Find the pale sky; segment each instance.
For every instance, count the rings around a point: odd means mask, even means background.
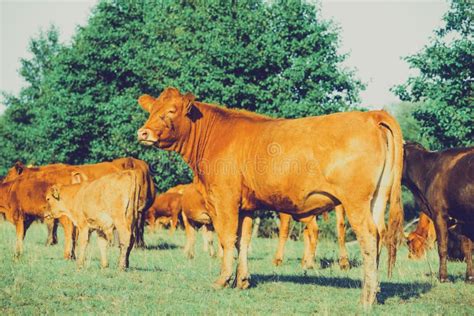
[[[395,84],[404,82],[410,74],[407,64],[399,58],[415,53],[428,43],[434,29],[442,25],[442,16],[450,6],[443,0],[390,1],[386,0],[373,1],[347,0],[323,0],[321,6],[323,19],[332,18],[341,28],[341,52],[349,52],[350,56],[345,65],[357,69],[357,74],[367,85],[367,90],[361,93],[362,101],[361,105],[373,108],[381,108],[385,105],[400,101],[388,90]],[[1,18],[0,29],[1,38],[0,45],[0,90],[16,94],[24,84],[18,73],[20,66],[20,58],[28,57],[28,43],[30,38],[38,35],[40,29],[46,30],[52,23],[59,27],[62,42],[68,42],[74,33],[77,25],[85,25],[91,9],[97,2],[96,0],[70,0],[56,1],[34,0],[0,0],[0,14]],[[5,109],[0,102],[0,114]]]

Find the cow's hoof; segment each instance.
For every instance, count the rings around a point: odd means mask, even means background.
[[[465,282],[468,284],[474,284],[474,276],[468,276],[467,278],[466,276]]]
[[[440,283],[448,283],[451,281],[446,277],[440,277],[439,279]]]
[[[217,290],[229,287],[230,278],[223,278],[221,277],[215,281],[212,285],[213,288]]]
[[[190,252],[187,252],[186,255],[187,258],[190,259],[194,259],[194,255],[195,257],[194,253]]]
[[[339,259],[339,266],[341,270],[349,270],[350,268],[350,264],[348,258],[344,257],[343,257]]]
[[[249,288],[251,284],[250,283],[250,276],[245,276],[247,277],[240,277],[237,279],[237,283],[236,287],[239,289],[244,290]]]
[[[273,265],[277,266],[281,266],[283,262],[284,261],[280,258],[274,258],[272,262],[273,264]]]

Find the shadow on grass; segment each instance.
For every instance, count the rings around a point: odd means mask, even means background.
[[[329,268],[334,265],[338,266],[339,264],[339,259],[329,258],[322,258],[318,261],[320,261],[320,265],[321,269],[325,269]],[[356,259],[351,259],[349,260],[350,268],[354,268],[358,267],[362,265],[362,263],[360,260]]]
[[[258,286],[258,284],[270,282],[286,282],[300,284],[310,284],[322,286],[351,289],[352,288],[361,288],[362,284],[360,280],[353,279],[346,277],[333,277],[315,276],[293,275],[272,275],[254,274],[252,277],[252,282],[253,286]],[[381,291],[377,295],[377,299],[379,303],[384,304],[386,300],[392,297],[398,297],[404,300],[418,297],[422,294],[427,292],[431,289],[433,285],[429,283],[422,283],[418,282],[408,283],[402,283],[380,282]]]
[[[146,246],[142,248],[138,248],[138,249],[149,250],[168,250],[180,248],[176,244],[164,242],[163,242],[156,245],[146,245]]]

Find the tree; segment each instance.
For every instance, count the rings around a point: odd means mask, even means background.
[[[330,22],[322,21],[316,8],[302,1],[276,1],[250,0],[228,3],[221,1],[135,1],[116,0],[99,2],[86,26],[78,30],[70,46],[63,46],[52,59],[52,66],[41,81],[42,94],[24,104],[24,108],[39,109],[33,130],[49,143],[23,149],[31,151],[36,163],[48,163],[54,161],[73,163],[95,162],[122,156],[133,156],[146,160],[154,167],[158,188],[162,190],[180,182],[191,181],[191,172],[180,158],[173,154],[140,146],[135,139],[136,131],[146,119],[146,115],[139,107],[136,100],[143,92],[157,96],[166,86],[173,86],[194,93],[199,100],[256,111],[279,117],[294,117],[329,113],[353,108],[358,101],[358,93],[363,86],[351,71],[342,68],[341,63],[347,56],[336,54],[339,43],[337,31]]]
[[[419,53],[405,58],[412,69],[418,69],[420,74],[409,78],[406,83],[394,87],[392,91],[399,96],[401,100],[414,102],[423,101],[424,105],[414,111],[415,118],[421,122],[421,130],[424,135],[431,137],[435,140],[431,146],[434,150],[447,147],[468,146],[473,144],[473,95],[474,81],[473,77],[474,69],[472,65],[474,54],[474,8],[469,0],[452,0],[450,9],[444,16],[445,25],[436,31],[431,43],[423,48]]]

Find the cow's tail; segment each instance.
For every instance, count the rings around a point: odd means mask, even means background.
[[[132,218],[132,233],[135,238],[136,230],[136,226],[139,222],[138,217],[141,215],[138,213],[139,209],[139,202],[140,190],[138,181],[137,176],[137,172],[134,170],[130,170],[126,172],[128,172],[130,176],[130,187],[127,206],[125,214],[127,218]]]
[[[384,114],[379,123],[387,132],[388,153],[387,160],[392,160],[391,175],[391,182],[389,214],[388,228],[385,237],[385,243],[388,249],[388,276],[391,277],[393,268],[396,261],[396,254],[398,245],[403,241],[403,229],[404,217],[403,208],[401,200],[401,181],[403,169],[403,139],[401,129],[397,121],[389,114],[383,111]]]

